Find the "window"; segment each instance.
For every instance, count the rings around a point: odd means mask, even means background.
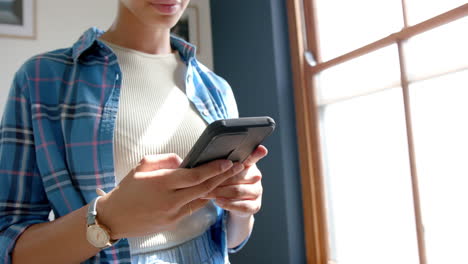
[[[468,263],[468,209],[468,161],[468,58],[468,5],[465,0],[384,0],[380,1],[364,0],[349,1],[339,0],[290,0],[288,4],[296,103],[303,195],[305,231],[308,263],[367,264],[425,264]]]

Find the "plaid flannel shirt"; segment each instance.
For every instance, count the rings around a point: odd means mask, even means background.
[[[122,78],[116,55],[102,42],[97,39],[103,32],[94,27],[85,32],[72,47],[53,51],[36,56],[27,61],[16,73],[10,92],[0,128],[0,263],[11,263],[11,253],[19,236],[30,225],[48,221],[49,213],[52,209],[56,217],[65,215],[86,205],[96,196],[95,189],[100,188],[107,192],[115,187],[113,156],[113,136]],[[180,54],[187,67],[186,82],[186,95],[209,124],[218,119],[238,117],[237,106],[231,89],[227,82],[199,63],[195,57],[195,47],[178,38],[171,36],[171,44]],[[127,239],[123,239],[113,247],[104,250],[84,263],[130,263],[130,253]],[[222,250],[228,264],[228,253],[226,235],[226,212],[218,207],[218,220],[211,228],[214,241]],[[230,252],[238,251],[246,242]]]

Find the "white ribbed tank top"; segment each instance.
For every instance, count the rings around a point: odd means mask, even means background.
[[[188,99],[185,93],[185,84],[186,66],[181,59],[178,52],[170,54],[149,54],[126,48],[104,41],[114,52],[117,56],[122,73],[122,83],[115,129],[114,134],[114,158],[116,182],[119,183],[141,160],[146,155],[150,155],[166,153],[175,153],[184,158],[207,125],[200,115],[198,111]],[[216,221],[216,208],[210,202],[206,207],[181,220],[178,224],[169,230],[159,233],[142,237],[128,238],[132,254],[146,253],[171,247],[181,244],[202,234]]]

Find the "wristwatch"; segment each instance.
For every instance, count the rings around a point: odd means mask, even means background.
[[[87,227],[86,236],[89,243],[95,247],[100,249],[104,249],[113,245],[120,240],[111,240],[111,234],[109,229],[103,225],[98,223],[96,217],[97,219],[97,211],[96,209],[98,200],[103,196],[97,196],[90,204],[88,208],[87,221]]]

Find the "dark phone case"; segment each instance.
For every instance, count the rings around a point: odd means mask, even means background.
[[[246,117],[248,118],[227,119],[219,120],[212,123],[206,128],[183,161],[180,167],[185,168],[192,168],[207,162],[217,159],[228,159],[234,162],[243,162],[267,136],[271,134],[275,127],[275,123],[273,119],[269,117]]]

